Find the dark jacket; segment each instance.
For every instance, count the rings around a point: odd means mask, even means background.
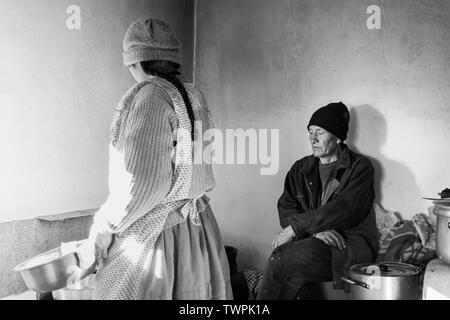
[[[349,240],[355,255],[358,255],[358,246],[358,241],[366,241],[375,257],[378,251],[378,240],[379,234],[376,226],[375,215],[373,208],[373,204],[375,196],[374,187],[374,167],[369,159],[350,150],[345,144],[341,144],[341,153],[337,161],[335,173],[329,185],[324,203],[320,203],[322,192],[321,182],[319,172],[319,159],[311,155],[297,161],[288,172],[285,182],[284,191],[278,202],[278,208],[280,223],[283,228],[291,225],[298,240],[309,237],[315,233],[331,230],[339,231],[343,236]]]

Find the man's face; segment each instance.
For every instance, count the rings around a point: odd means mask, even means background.
[[[309,127],[309,137],[310,141],[313,151],[313,156],[320,158],[326,158],[335,155],[337,152],[338,143],[342,142],[336,137],[332,134],[326,130],[320,127],[313,125]]]

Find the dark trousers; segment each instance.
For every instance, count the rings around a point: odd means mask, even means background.
[[[311,238],[290,242],[276,248],[272,253],[267,264],[262,283],[259,289],[257,299],[260,300],[292,300],[298,298],[301,294],[302,289],[308,284],[337,280],[341,277],[348,274],[348,270],[353,264],[366,262],[370,262],[374,259],[372,252],[365,241],[358,237],[357,241],[352,241],[347,238],[347,248],[343,250],[339,250],[328,246],[319,239]],[[360,252],[357,259],[355,252]]]

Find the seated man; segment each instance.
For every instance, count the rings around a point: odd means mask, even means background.
[[[334,280],[338,281],[340,277],[348,275],[349,268],[354,264],[374,262],[378,249],[378,234],[373,207],[374,194],[374,169],[369,159],[350,150],[344,143],[347,137],[350,114],[346,106],[342,102],[330,104],[317,110],[313,115],[308,125],[309,137],[312,146],[313,154],[296,162],[287,174],[283,193],[278,202],[279,217],[282,230],[273,241],[274,251],[269,259],[257,299],[299,299],[303,288],[308,284]]]

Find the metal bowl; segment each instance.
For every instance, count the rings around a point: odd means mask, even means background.
[[[79,266],[79,259],[75,251],[74,252],[62,255],[60,248],[55,248],[32,258],[20,264],[13,269],[15,271],[20,273],[25,283],[29,289],[39,293],[46,293],[66,287],[70,277],[73,276]]]

